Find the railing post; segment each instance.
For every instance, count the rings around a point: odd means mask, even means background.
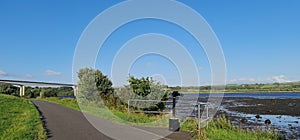
[[[208,117],[209,119],[209,115],[208,112],[209,114],[208,107],[208,102],[206,105],[206,126],[208,129],[208,119],[209,121]]]
[[[201,129],[201,122],[200,118],[201,120],[200,111],[200,103],[198,101],[198,131],[200,136],[201,131],[200,133]]]

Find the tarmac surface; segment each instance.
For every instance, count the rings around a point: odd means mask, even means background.
[[[146,140],[156,140],[154,139],[167,140],[171,139],[174,140],[183,140],[192,139],[188,132],[181,131],[172,133],[167,128],[153,127],[135,127],[116,124],[116,123],[86,114],[83,114],[82,112],[49,102],[37,100],[31,100],[35,105],[39,111],[49,140],[64,140],[68,139],[77,140],[110,140],[114,139],[129,140],[137,140],[141,139]]]

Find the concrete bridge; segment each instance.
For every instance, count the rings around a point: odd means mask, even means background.
[[[78,95],[77,94],[77,86],[76,84],[72,84],[58,83],[45,82],[29,81],[13,80],[4,80],[0,79],[0,83],[6,83],[18,86],[20,87],[20,96],[24,96],[25,94],[25,86],[53,86],[68,87],[72,87],[74,91],[74,96]]]

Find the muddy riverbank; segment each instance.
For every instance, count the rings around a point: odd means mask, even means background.
[[[237,98],[234,97],[230,98],[224,98],[222,103],[218,114],[225,114],[233,123],[237,125],[241,125],[246,128],[251,128],[270,129],[275,130],[278,134],[282,135],[288,139],[300,139],[300,99],[268,99],[246,98]],[[270,124],[268,125],[265,124],[266,120],[270,120]]]
[[[296,116],[300,116],[300,99],[267,99],[247,98],[224,98],[222,104],[223,106],[227,106],[230,111],[235,111],[249,114],[268,115],[283,115]]]

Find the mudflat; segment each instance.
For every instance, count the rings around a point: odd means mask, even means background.
[[[230,111],[235,111],[249,114],[270,115],[283,115],[296,116],[300,116],[300,99],[268,99],[248,98],[224,98],[224,99],[222,104],[228,106]]]
[[[266,126],[266,121],[269,121],[271,128],[286,139],[300,139],[300,99],[296,98],[286,99],[281,99],[277,98],[273,99],[248,98],[243,98],[227,97],[229,98],[224,98],[222,103],[223,111],[222,109],[218,112],[221,114],[225,113],[228,118],[235,124],[239,126],[243,126],[245,128],[252,128],[256,129],[259,128],[263,130],[268,129]]]

